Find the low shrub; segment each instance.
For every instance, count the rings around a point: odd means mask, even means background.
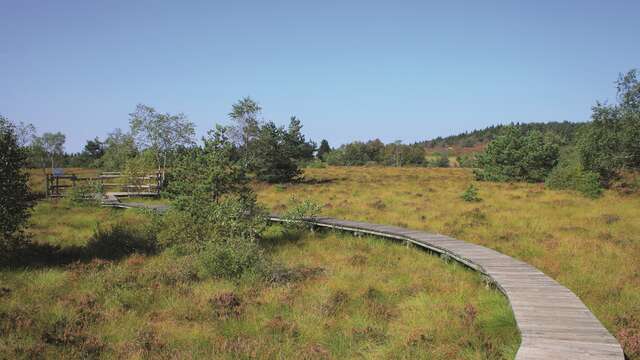
[[[602,188],[599,175],[594,172],[585,170],[575,152],[570,152],[563,155],[559,163],[551,172],[545,181],[545,185],[550,189],[565,190],[575,190],[587,197],[596,198],[602,194]]]
[[[474,155],[464,154],[456,157],[456,161],[457,161],[459,167],[464,168],[473,168],[477,166],[477,163]]]
[[[336,151],[332,151],[328,153],[324,154],[323,160],[329,165],[336,166],[340,166],[345,164],[345,159],[344,152],[343,150],[340,150]]]
[[[434,167],[441,168],[445,168],[450,166],[450,163],[449,158],[447,153],[436,153],[434,159],[430,161],[429,162],[429,166]]]
[[[208,244],[213,239],[244,238],[253,241],[266,225],[265,218],[262,214],[262,209],[258,208],[254,201],[234,196],[230,196],[217,202],[211,202],[204,199],[193,200],[186,202],[174,202],[174,207],[164,214],[163,225],[158,234],[159,244],[164,247],[178,246],[190,251],[198,251]]]
[[[502,134],[489,143],[484,152],[476,155],[477,167],[473,172],[477,180],[502,182],[511,181],[542,182],[547,176],[556,164],[559,156],[559,149],[556,139],[534,130],[526,133],[514,126],[509,126],[504,129]]]
[[[479,197],[477,188],[472,184],[470,184],[461,196],[462,199],[467,202],[476,202],[481,201],[480,197]]]
[[[294,196],[292,196],[289,201],[289,206],[283,217],[286,220],[285,225],[288,227],[299,228],[303,228],[307,226],[303,221],[303,220],[316,217],[320,214],[322,207],[318,202],[310,199],[300,200]]]
[[[326,168],[326,163],[319,159],[315,159],[315,160],[310,161],[303,165],[307,168],[319,169]]]
[[[241,238],[233,238],[225,241],[210,241],[198,255],[199,269],[201,277],[227,278],[231,279],[241,277],[244,275],[261,275],[267,270],[269,266],[267,258],[257,242]]]
[[[97,204],[102,197],[103,191],[103,187],[101,183],[97,182],[90,181],[88,182],[79,182],[67,192],[65,199],[70,203],[78,205]]]

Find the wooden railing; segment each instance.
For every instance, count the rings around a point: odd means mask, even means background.
[[[80,185],[93,184],[96,186],[96,192],[108,193],[116,193],[120,196],[158,196],[162,187],[162,177],[160,173],[152,174],[136,177],[127,176],[117,172],[104,172],[99,175],[94,177],[84,177],[73,174],[63,175],[51,174],[47,174],[45,184],[46,197],[63,197],[68,190]]]

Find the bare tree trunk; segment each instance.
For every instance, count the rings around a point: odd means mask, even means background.
[[[162,183],[164,184],[165,179],[166,163],[166,158],[167,160],[166,152],[163,156],[162,173]]]

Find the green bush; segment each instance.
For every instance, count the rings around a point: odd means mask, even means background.
[[[67,192],[65,199],[71,203],[76,205],[97,204],[99,203],[103,193],[103,187],[100,182],[88,181],[84,181],[78,182]]]
[[[243,238],[232,238],[225,241],[219,241],[213,240],[207,243],[198,256],[199,270],[201,277],[231,278],[238,278],[244,275],[259,275],[267,271],[269,265],[266,257],[263,251],[256,242]]]
[[[136,186],[129,189],[131,191],[136,192],[149,191],[140,187],[146,183],[144,177],[157,172],[157,169],[153,152],[147,149],[147,150],[141,152],[134,157],[127,160],[124,166],[123,174],[125,177],[126,183],[130,186]]]
[[[602,192],[599,175],[596,172],[584,170],[577,153],[574,151],[570,151],[562,156],[558,164],[552,171],[546,179],[545,184],[548,188],[560,190],[575,190],[590,198],[596,198],[600,196]]]
[[[463,155],[457,156],[456,160],[457,160],[459,166],[463,168],[473,168],[477,166],[477,162],[474,154],[464,154]]]
[[[450,166],[450,164],[448,154],[444,153],[436,153],[434,159],[429,162],[430,167],[445,168]]]
[[[237,150],[226,134],[227,129],[219,127],[211,133],[203,148],[196,147],[182,154],[173,169],[168,180],[167,194],[172,200],[172,208],[164,215],[163,224],[158,235],[160,245],[184,254],[193,254],[198,260],[199,273],[203,276],[236,278],[248,273],[261,273],[268,262],[267,257],[258,245],[259,235],[267,224],[261,208],[257,205],[255,195],[249,185],[246,162],[238,155]]]
[[[487,149],[476,157],[478,169],[473,170],[477,180],[489,181],[514,181],[543,182],[557,162],[559,149],[555,140],[545,136],[538,131],[524,133],[514,126],[506,127],[503,134],[488,144]]]
[[[383,152],[384,156],[383,163],[388,166],[422,166],[427,164],[425,149],[422,145],[417,144],[409,145],[401,144],[396,142],[385,145]]]
[[[323,159],[327,164],[337,166],[356,166],[375,165],[398,166],[416,165],[419,166],[427,164],[424,146],[417,144],[408,145],[398,142],[386,144],[377,139],[364,142],[357,141],[346,144],[323,155]]]
[[[286,227],[303,228],[307,226],[303,221],[307,219],[316,217],[320,214],[322,207],[320,204],[310,199],[306,199],[301,201],[295,197],[291,197],[289,201],[289,206],[283,217],[286,221],[285,223]]]
[[[206,201],[199,201],[203,198],[183,198],[175,202],[173,207],[165,213],[163,221],[164,226],[160,230],[158,235],[160,246],[165,247],[179,246],[190,251],[199,251],[212,239],[240,237],[250,240],[255,240],[266,225],[265,218],[262,213],[262,209],[258,208],[255,202],[236,196],[230,195],[216,202]]]
[[[0,116],[0,262],[2,257],[25,243],[26,238],[22,230],[30,216],[29,210],[32,205],[32,195],[28,186],[28,173],[24,171],[27,155],[24,148],[20,147],[18,143],[15,128],[8,120]]]
[[[159,235],[160,243],[166,247],[177,245],[199,251],[210,239],[219,239],[239,237],[254,240],[265,224],[262,211],[257,205],[255,195],[250,187],[246,164],[237,157],[233,143],[226,137],[226,128],[218,128],[205,142],[204,148],[194,148],[184,154],[178,159],[169,176],[166,194],[172,201],[172,206],[165,216],[165,225]]]
[[[480,197],[479,197],[477,188],[472,184],[470,184],[461,196],[464,201],[471,202],[476,202],[481,201]]]
[[[345,165],[345,161],[344,157],[345,153],[343,149],[339,148],[340,149],[331,150],[333,151],[324,154],[323,157],[324,161],[328,164],[334,166],[340,166]]]
[[[591,198],[596,198],[602,195],[602,188],[600,182],[600,177],[597,173],[590,171],[584,171],[581,175],[575,189],[584,195]]]

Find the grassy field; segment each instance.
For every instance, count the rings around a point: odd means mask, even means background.
[[[438,232],[492,248],[532,264],[575,292],[618,339],[632,359],[640,358],[640,214],[640,197],[620,195],[608,190],[602,198],[594,200],[584,198],[575,193],[547,190],[541,184],[509,183],[474,183],[470,169],[387,168],[373,167],[306,169],[304,182],[286,186],[257,185],[259,201],[266,204],[272,212],[281,212],[287,207],[287,199],[294,195],[300,199],[312,198],[324,205],[323,214],[333,217],[387,224]],[[464,202],[460,196],[466,187],[472,183],[479,189],[480,202]]]
[[[508,303],[497,291],[486,287],[477,274],[453,263],[447,263],[418,249],[382,239],[360,238],[329,232],[295,234],[273,226],[265,235],[264,246],[279,266],[267,281],[248,278],[235,282],[201,277],[194,258],[168,250],[154,255],[129,254],[117,259],[105,259],[100,251],[83,252],[97,227],[106,229],[118,223],[139,226],[149,221],[148,215],[136,211],[71,206],[63,202],[42,201],[34,209],[29,231],[36,243],[62,246],[61,254],[24,268],[0,270],[0,358],[287,358],[310,359],[348,358],[419,358],[452,359],[512,358],[518,346],[519,339]]]

